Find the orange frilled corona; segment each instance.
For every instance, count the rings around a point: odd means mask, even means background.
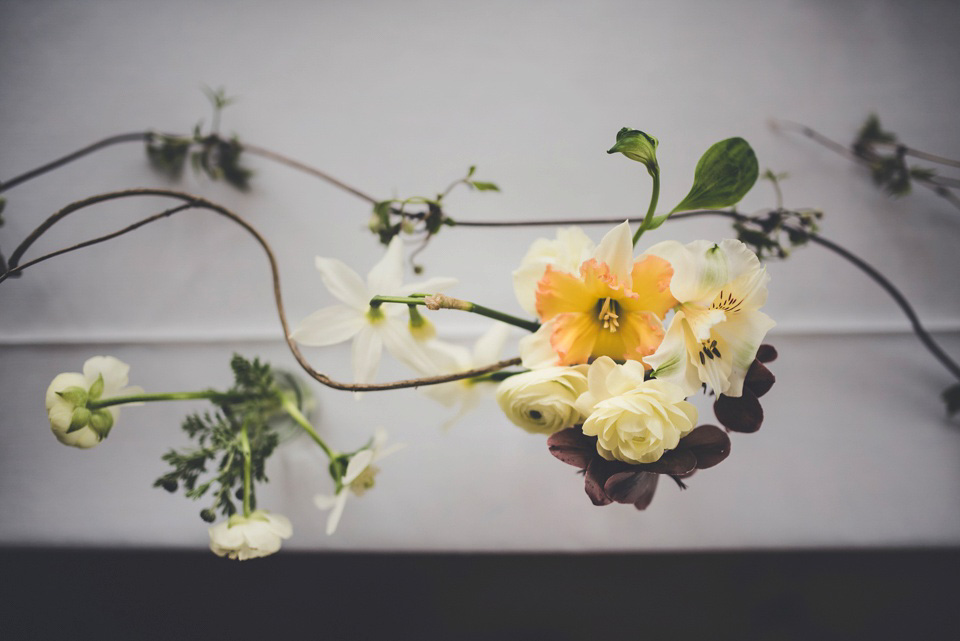
[[[596,259],[587,260],[581,265],[578,276],[549,267],[539,282],[536,297],[537,312],[542,322],[553,321],[550,344],[559,357],[558,365],[576,365],[605,355],[617,361],[638,360],[656,351],[664,336],[661,320],[677,302],[670,292],[669,285],[674,270],[667,261],[655,256],[646,256],[635,262],[630,273],[629,282],[619,282],[607,264]]]

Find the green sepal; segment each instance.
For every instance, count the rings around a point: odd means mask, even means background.
[[[718,142],[709,148],[700,159],[695,170],[694,183],[686,197],[671,212],[699,209],[713,209],[731,206],[739,202],[754,185],[759,175],[759,168],[755,152],[746,140],[736,137]]]
[[[112,414],[107,410],[103,409],[92,412],[89,419],[89,426],[99,435],[101,439],[106,438],[115,423]]]
[[[97,381],[90,387],[88,394],[90,400],[98,400],[102,396],[104,389],[104,381],[101,373],[100,375],[99,373]]]
[[[77,431],[87,426],[91,420],[91,412],[84,407],[76,407],[72,413],[70,426],[67,430],[67,434]]]
[[[946,405],[947,413],[950,418],[960,413],[960,384],[956,384],[943,391],[942,398]]]
[[[660,172],[656,154],[658,139],[639,130],[635,130],[624,127],[618,132],[614,146],[606,152],[610,154],[621,153],[632,160],[643,163],[646,167],[651,176]]]
[[[73,406],[78,408],[85,407],[88,401],[88,392],[80,387],[74,386],[55,393]]]

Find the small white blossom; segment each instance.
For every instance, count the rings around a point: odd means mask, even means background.
[[[405,446],[401,444],[395,444],[387,448],[383,447],[387,438],[387,433],[383,428],[377,428],[371,446],[360,450],[352,456],[342,477],[340,490],[334,495],[325,495],[319,494],[314,497],[314,503],[320,510],[331,510],[327,520],[326,529],[326,534],[331,535],[335,532],[343,512],[350,491],[361,497],[365,492],[374,487],[375,477],[379,470],[374,464]]]
[[[210,549],[219,556],[241,561],[271,555],[279,550],[283,540],[292,536],[292,525],[287,518],[279,514],[270,514],[261,510],[256,510],[248,518],[236,513],[228,520],[209,527]]]
[[[374,295],[407,296],[415,292],[433,293],[456,284],[455,278],[438,278],[407,285],[402,284],[403,262],[401,237],[397,236],[390,243],[384,256],[370,271],[365,282],[360,276],[341,261],[331,258],[316,257],[316,266],[324,283],[332,295],[343,303],[318,310],[303,320],[291,334],[292,339],[304,346],[327,346],[353,339],[352,360],[355,383],[370,383],[375,379],[384,346],[395,357],[416,369],[430,368],[430,361],[420,345],[411,334],[407,320],[407,305],[385,304],[373,309],[369,304]]]

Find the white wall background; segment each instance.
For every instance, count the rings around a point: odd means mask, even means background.
[[[806,140],[769,129],[768,118],[796,119],[846,142],[872,110],[907,143],[935,153],[960,156],[957,8],[953,2],[832,2],[804,0],[717,2],[364,2],[2,2],[0,9],[0,181],[110,134],[148,129],[185,132],[209,113],[200,85],[223,86],[241,99],[224,113],[224,130],[321,168],[379,197],[433,194],[476,163],[479,177],[500,183],[503,194],[455,193],[449,215],[469,219],[638,215],[646,209],[649,181],[636,164],[604,154],[622,125],[659,136],[663,210],[686,194],[698,156],[714,141],[738,134],[752,142],[762,167],[791,173],[784,186],[788,206],[823,208],[825,235],[866,258],[901,287],[953,356],[960,355],[960,279],[956,279],[960,213],[926,190],[892,201],[872,187],[864,171]],[[327,540],[310,497],[330,486],[306,441],[290,442],[274,460],[263,504],[294,519],[293,546],[311,549],[618,549],[960,544],[960,430],[944,418],[938,395],[951,378],[920,346],[890,298],[852,267],[815,246],[769,267],[773,278],[767,311],[780,323],[770,339],[780,347],[779,383],[765,400],[766,424],[756,436],[734,435],[734,453],[724,465],[695,477],[683,495],[664,483],[651,509],[642,515],[625,506],[592,508],[571,468],[550,458],[541,440],[512,429],[491,402],[445,434],[437,428],[446,414],[414,391],[369,395],[360,402],[320,387],[321,428],[346,449],[382,423],[411,447],[385,465],[377,489],[349,506],[338,536]],[[133,382],[155,391],[227,385],[230,353],[262,354],[281,367],[295,366],[280,341],[265,260],[244,232],[207,213],[186,213],[105,245],[53,260],[0,287],[0,542],[203,546],[207,535],[194,505],[151,488],[164,448],[186,444],[178,427],[185,405],[128,410],[107,444],[88,453],[60,447],[47,432],[42,393],[55,374],[79,369],[88,356],[109,352],[133,365]],[[177,187],[222,202],[251,220],[278,250],[289,314],[293,322],[330,301],[313,268],[313,255],[338,256],[364,274],[379,254],[364,202],[283,167],[248,157],[256,175],[250,195],[188,175]],[[114,147],[9,191],[0,245],[6,253],[43,219],[67,203],[97,193],[136,186],[171,185],[150,170],[139,144]],[[457,275],[455,294],[515,312],[509,275],[540,229],[494,230],[447,229],[420,255],[430,275]],[[31,256],[115,229],[166,207],[159,201],[129,201],[79,213],[44,237]],[[672,222],[655,239],[719,238],[731,233],[723,221]],[[306,351],[316,364],[339,379],[350,377],[346,347]],[[437,319],[446,335],[468,340],[486,327],[480,319],[450,315]],[[772,191],[760,183],[740,206],[745,212],[773,205]],[[401,367],[384,367],[383,379],[406,374]]]

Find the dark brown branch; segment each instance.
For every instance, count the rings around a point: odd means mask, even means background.
[[[27,249],[51,227],[71,213],[102,202],[131,197],[155,196],[178,199],[186,203],[183,207],[165,211],[109,236],[113,238],[170,215],[191,208],[210,210],[231,220],[243,228],[254,237],[266,254],[270,265],[276,308],[287,346],[301,367],[313,378],[322,384],[335,389],[351,391],[376,391],[416,387],[439,384],[488,374],[521,363],[519,358],[508,359],[483,367],[448,375],[411,379],[379,384],[354,384],[339,382],[314,369],[302,354],[291,337],[282,297],[278,264],[274,253],[264,237],[252,226],[235,213],[215,203],[193,195],[170,190],[144,188],[100,194],[71,204],[52,215],[33,232],[18,246],[10,260],[10,270],[2,276],[7,277],[13,272],[25,269],[28,264],[18,267],[19,260]],[[56,253],[57,255],[96,243],[88,242]],[[99,242],[108,238],[93,240]]]
[[[370,203],[374,204],[378,202],[375,198],[343,182],[320,170],[296,160],[264,148],[246,143],[241,142],[242,150],[287,166],[321,179]]]

